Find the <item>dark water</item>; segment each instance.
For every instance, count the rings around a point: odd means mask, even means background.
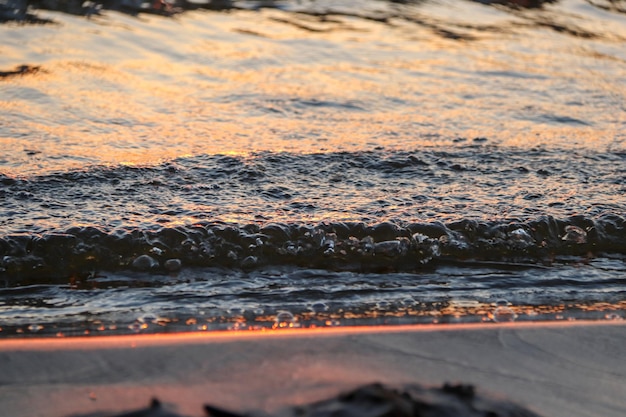
[[[625,16],[622,2],[571,1],[542,4],[484,4],[464,1],[399,3],[373,1],[281,3],[257,11],[257,3],[234,3],[225,11],[189,10],[171,17],[105,11],[87,18],[29,8],[44,24],[8,23],[0,27],[0,324],[3,337],[380,324],[533,320],[613,320],[626,318],[626,115]]]

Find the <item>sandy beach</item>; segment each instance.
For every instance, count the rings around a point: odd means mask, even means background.
[[[372,382],[439,385],[447,381],[475,384],[479,392],[501,395],[542,415],[557,417],[626,416],[626,322],[519,323],[499,324],[337,328],[316,330],[300,329],[257,332],[228,332],[76,338],[3,340],[0,346],[0,406],[5,416],[37,416],[56,417],[101,412],[111,413],[146,407],[152,397],[158,397],[169,409],[185,415],[201,416],[203,404],[208,403],[236,411],[276,411],[286,406],[305,403],[330,397],[341,391]]]

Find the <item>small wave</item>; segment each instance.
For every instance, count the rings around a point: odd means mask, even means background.
[[[154,166],[97,167],[20,179],[0,174],[0,220],[0,273],[7,281],[80,277],[106,270],[131,270],[165,272],[193,266],[252,269],[269,265],[289,265],[352,271],[409,270],[427,267],[434,262],[481,261],[540,264],[555,256],[626,252],[626,229],[622,193],[624,183],[621,154],[507,149],[488,146],[481,137],[469,144],[445,150],[408,152],[379,150],[317,154],[261,153],[244,156],[209,155],[181,158]]]
[[[0,239],[1,274],[9,284],[18,280],[22,283],[32,280],[63,280],[91,276],[103,270],[135,270],[157,273],[175,272],[186,267],[222,267],[247,270],[273,265],[294,265],[299,267],[362,272],[373,271],[411,271],[427,268],[431,263],[462,262],[503,262],[515,267],[521,264],[540,265],[550,262],[556,256],[587,256],[600,253],[626,253],[626,218],[615,214],[606,214],[596,218],[580,216],[567,219],[557,219],[546,216],[525,223],[505,222],[481,222],[466,220],[445,224],[439,222],[400,224],[383,222],[372,225],[354,222],[339,222],[311,225],[299,223],[291,224],[276,223],[239,225],[222,223],[200,223],[189,226],[167,227],[156,229],[116,229],[107,231],[94,227],[73,227],[62,233],[8,235]]]
[[[477,137],[471,144],[439,151],[426,150],[410,152],[382,150],[309,154],[267,152],[248,155],[203,155],[177,159],[153,166],[127,166],[97,167],[23,178],[0,175],[0,194],[4,200],[0,212],[0,236],[11,234],[61,232],[79,224],[107,230],[123,227],[140,230],[200,223],[210,221],[245,224],[270,222],[308,224],[346,220],[373,224],[390,221],[400,224],[442,222],[507,220],[519,223],[545,216],[561,219],[582,215],[593,218],[613,213],[621,216],[626,208],[622,196],[624,188],[623,154],[507,149],[482,144]]]

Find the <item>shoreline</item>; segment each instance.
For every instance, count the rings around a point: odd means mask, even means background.
[[[621,417],[626,414],[626,352],[626,321],[607,322],[493,323],[480,324],[274,330],[264,331],[197,333],[7,340],[0,342],[0,408],[13,417],[32,416],[60,417],[86,415],[106,416],[146,407],[152,398],[157,398],[170,409],[183,415],[202,416],[202,405],[207,403],[236,412],[256,411],[271,414],[292,405],[300,405],[333,397],[339,393],[369,383],[378,382],[393,386],[415,383],[435,387],[447,382],[474,385],[478,392],[504,397],[547,417]]]
[[[338,337],[354,335],[412,333],[483,330],[554,328],[570,328],[596,326],[626,326],[626,320],[568,320],[566,321],[545,321],[461,323],[390,325],[340,326],[332,327],[298,328],[243,330],[225,330],[113,335],[103,335],[32,337],[0,339],[0,352],[17,349],[22,350],[85,349],[125,348],[141,346],[162,346],[185,343],[226,343],[241,340],[272,338]]]

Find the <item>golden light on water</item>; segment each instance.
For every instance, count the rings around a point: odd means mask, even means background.
[[[491,304],[473,303],[472,307],[455,305],[455,303],[440,303],[440,305],[427,305],[392,309],[387,311],[375,308],[367,310],[362,309],[337,312],[303,312],[296,315],[286,314],[282,312],[277,315],[258,315],[251,322],[240,316],[232,318],[214,317],[203,319],[210,326],[229,323],[228,329],[236,331],[257,331],[263,329],[279,330],[296,328],[311,329],[326,327],[386,324],[386,325],[419,323],[424,324],[489,322],[517,321],[519,322],[532,321],[540,322],[558,320],[626,320],[626,301],[615,303],[583,303],[548,305],[509,305],[505,307],[511,311],[504,316],[498,312],[498,307]],[[204,324],[202,330],[207,330]]]
[[[521,35],[508,27],[508,43],[475,31],[475,42],[460,42],[441,38],[429,28],[398,18],[393,24],[338,16],[326,21],[314,16],[263,9],[258,12],[240,11],[224,14],[196,11],[173,21],[154,17],[126,24],[124,17],[115,14],[91,22],[65,17],[63,28],[48,26],[37,29],[42,35],[30,40],[28,61],[42,65],[38,73],[4,80],[0,86],[0,107],[8,116],[0,133],[0,146],[7,158],[9,172],[38,172],[79,167],[87,163],[113,165],[123,162],[146,165],[187,155],[268,151],[311,152],[351,151],[368,145],[396,149],[415,149],[452,144],[455,137],[487,137],[494,143],[517,146],[607,146],[620,132],[619,123],[610,112],[597,111],[590,100],[584,106],[574,103],[580,96],[568,79],[604,95],[607,103],[624,101],[626,90],[598,76],[624,77],[624,69],[608,59],[598,68],[598,57],[564,36],[547,36],[532,32]],[[18,40],[22,29],[3,26],[2,35],[6,41],[0,67],[22,64],[25,57]],[[497,16],[470,5],[470,17],[506,27],[510,15]],[[29,148],[41,152],[35,159],[10,145],[17,136],[23,137]],[[438,20],[434,9],[418,17],[437,25],[464,20],[458,16]],[[558,91],[559,97],[543,97],[541,91]]]
[[[163,332],[221,332],[225,331],[238,332],[281,331],[297,329],[304,331],[325,328],[354,328],[370,326],[434,325],[447,325],[479,323],[488,324],[513,322],[520,323],[547,323],[556,321],[609,322],[626,320],[626,302],[565,303],[552,305],[517,305],[501,302],[490,304],[462,301],[464,302],[420,303],[414,305],[385,310],[377,308],[340,309],[336,311],[306,311],[295,314],[282,310],[275,314],[251,314],[242,309],[241,314],[212,315],[208,317],[202,315],[185,318],[153,317],[149,315],[144,319],[140,318],[127,327],[121,327],[115,323],[108,323],[104,320],[96,320],[90,323],[90,328],[80,330],[81,334],[88,335],[97,333],[102,335],[137,334],[151,334]],[[0,332],[46,336],[53,335],[58,338],[77,335],[76,331],[56,331],[58,324],[48,325],[35,324],[27,326],[0,329]]]

